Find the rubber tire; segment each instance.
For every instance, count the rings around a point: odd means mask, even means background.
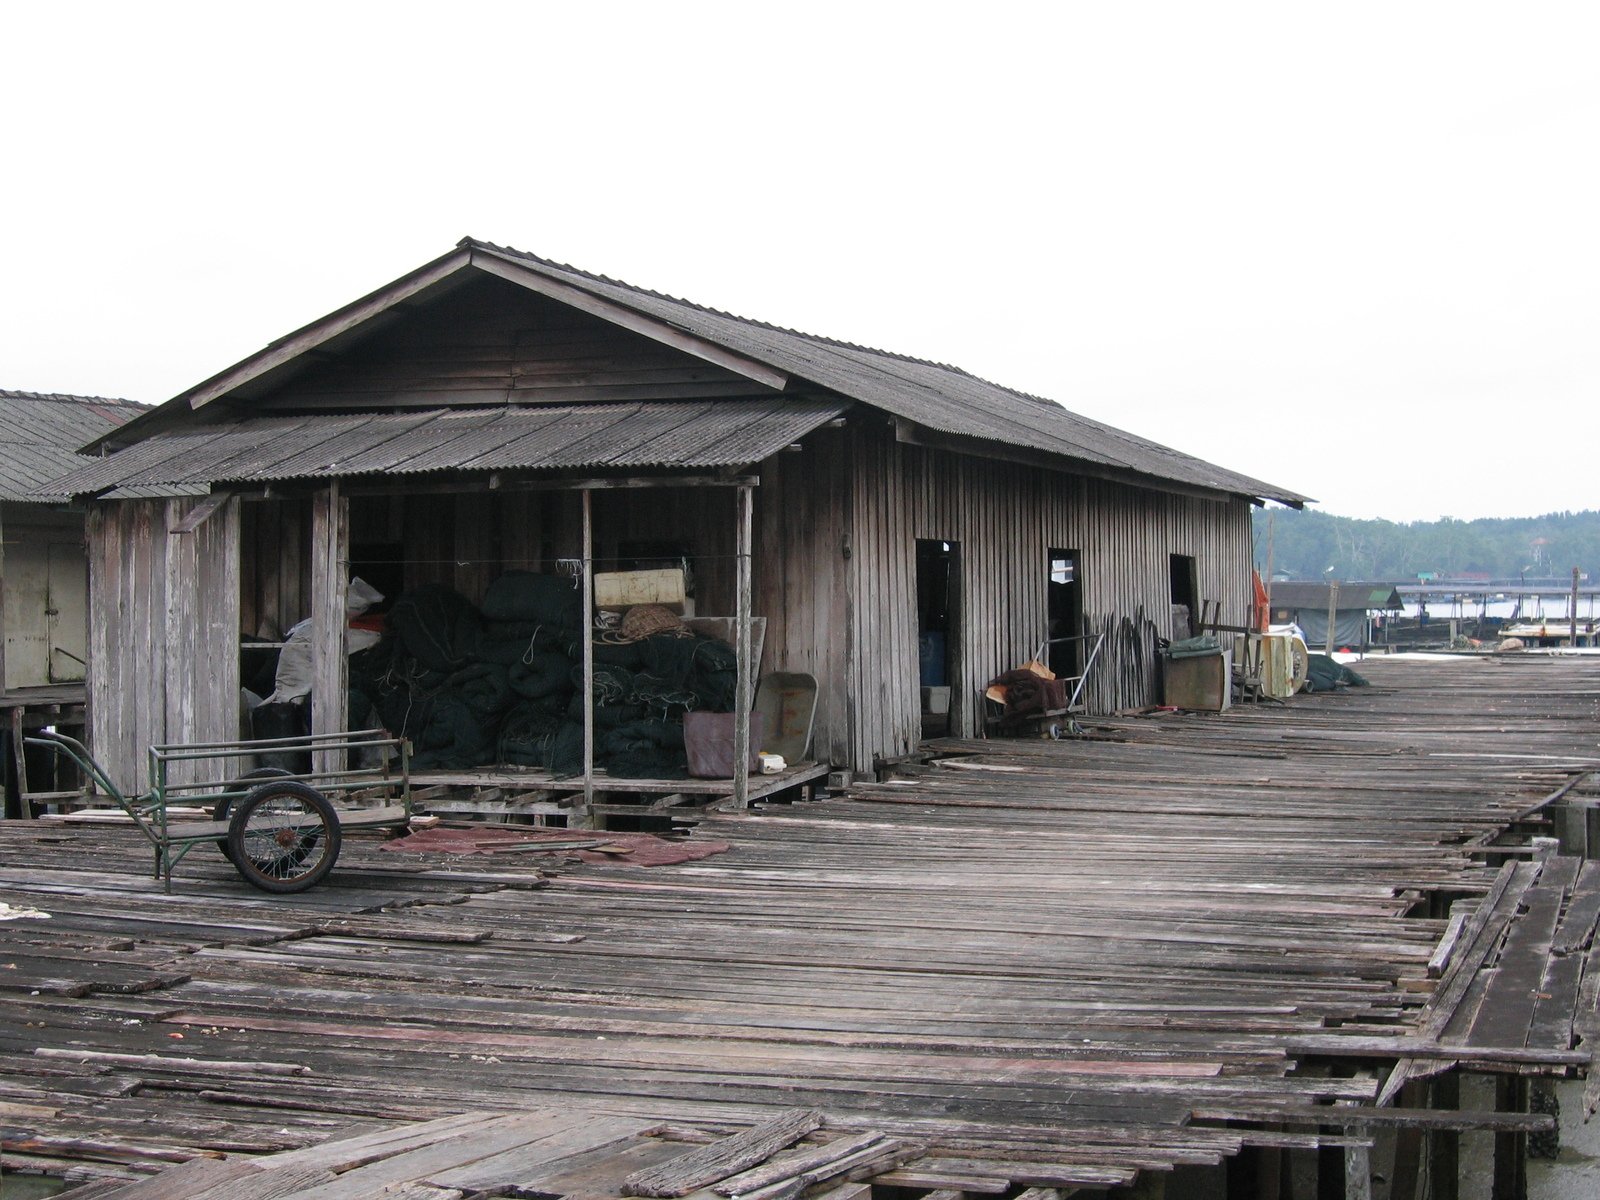
[[[263,783],[239,801],[230,818],[228,844],[232,861],[243,879],[260,890],[275,894],[297,893],[317,885],[329,874],[337,859],[342,841],[338,815],[332,804],[317,790],[297,781]],[[268,837],[283,849],[272,863],[252,855],[250,849],[261,844],[262,825],[251,831],[251,820],[264,805],[293,802],[306,822],[289,825],[287,816]]]
[[[229,822],[235,802],[248,792],[249,788],[238,786],[264,780],[290,777],[293,773],[281,768],[267,766],[253,769],[232,782],[239,790],[225,793],[212,808],[211,819],[215,822]],[[219,850],[230,863],[234,862],[228,839],[224,837],[216,843]]]

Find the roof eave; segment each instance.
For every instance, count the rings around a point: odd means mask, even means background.
[[[260,383],[293,368],[303,356],[357,330],[369,328],[371,322],[430,289],[438,287],[471,266],[471,251],[459,246],[448,253],[320,319],[268,344],[261,350],[82,447],[82,453],[98,453],[109,444],[130,444],[170,426],[185,415],[253,383]]]
[[[1310,500],[1293,493],[1275,490],[1260,497],[1247,490],[1199,485],[1129,468],[1120,467],[1012,443],[938,431],[902,418],[893,418],[895,437],[900,442],[980,457],[1022,464],[1216,502],[1241,498],[1259,506],[1270,500],[1298,508]]]

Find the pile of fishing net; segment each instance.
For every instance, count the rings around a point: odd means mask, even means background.
[[[573,578],[513,570],[490,584],[481,609],[447,586],[423,585],[396,598],[378,645],[350,656],[351,720],[378,724],[413,741],[418,769],[461,769],[498,765],[532,767],[563,777],[581,773],[583,736],[582,639],[587,634],[579,591]],[[691,633],[679,619],[654,606],[640,606],[594,646],[595,765],[623,778],[686,778],[682,717],[688,711],[733,711],[737,684],[737,656],[725,642]]]

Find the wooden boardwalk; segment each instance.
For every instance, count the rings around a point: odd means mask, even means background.
[[[1594,1045],[1600,876],[1574,854],[1599,757],[1600,660],[1364,663],[1376,687],[1226,714],[1098,721],[1091,741],[943,743],[940,763],[832,800],[708,817],[694,835],[732,843],[729,854],[664,868],[554,864],[545,854],[446,859],[385,853],[351,840],[329,887],[276,900],[251,891],[205,847],[180,866],[169,897],[147,877],[148,853],[123,830],[42,822],[0,823],[0,903],[50,915],[0,921],[0,1123],[6,1165],[103,1180],[95,1195],[204,1195],[207,1172],[222,1196],[368,1196],[336,1155],[247,1159],[363,1134],[388,1148],[368,1164],[435,1144],[403,1182],[441,1200],[514,1184],[551,1194],[618,1194],[623,1175],[799,1107],[822,1115],[792,1159],[831,1143],[844,1169],[805,1182],[813,1194],[851,1179],[985,1194],[1026,1187],[1103,1190],[1150,1170],[1200,1168],[1255,1148],[1305,1153],[1321,1144],[1361,1155],[1377,1126],[1542,1128],[1546,1117],[1422,1112],[1427,1081],[1454,1065],[1506,1073],[1581,1071]],[[179,1162],[197,1181],[192,1191],[132,1191],[120,1182]],[[442,1121],[462,1137],[372,1133],[381,1125]],[[266,1189],[271,1164],[309,1171],[302,1192]],[[1579,823],[1558,828],[1539,809],[1562,790]],[[595,1135],[537,1133],[577,1112]],[[1561,832],[1561,853],[1529,847],[1525,834]],[[501,1154],[502,1179],[466,1168]]]

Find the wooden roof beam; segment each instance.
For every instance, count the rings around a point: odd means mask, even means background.
[[[473,266],[547,297],[720,367],[777,391],[785,390],[791,376],[766,364],[728,350],[675,327],[542,274],[534,265],[496,253],[482,246],[474,245],[471,250],[471,262]]]
[[[176,398],[196,409],[370,321],[457,273],[470,264],[471,254],[458,248],[397,281],[274,343],[234,367],[211,378]]]

